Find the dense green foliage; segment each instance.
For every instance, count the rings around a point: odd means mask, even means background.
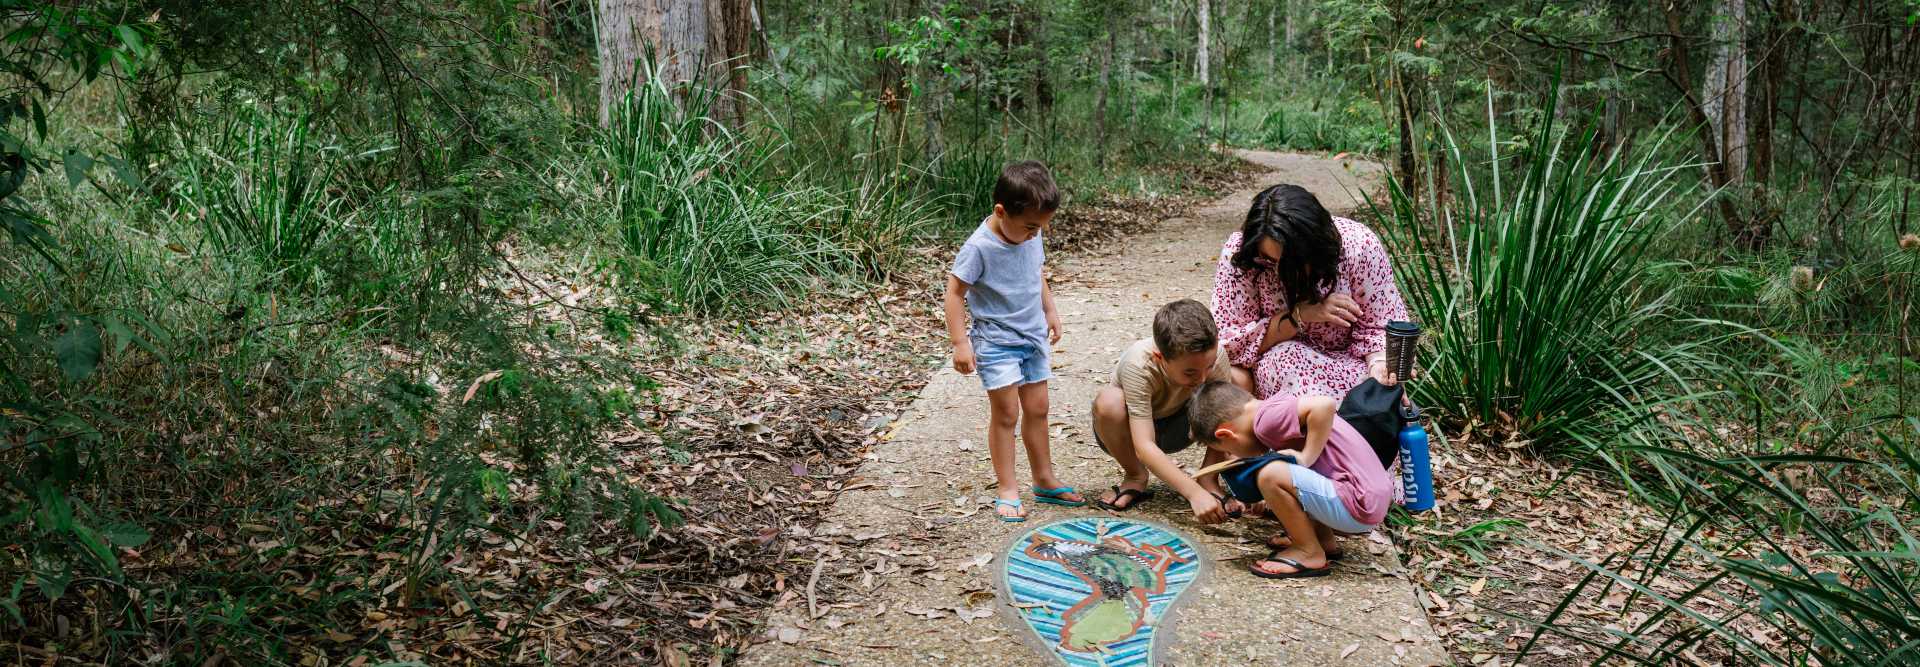
[[[605,432],[669,427],[634,423],[636,407],[665,399],[623,345],[653,337],[652,354],[675,354],[677,322],[790,308],[814,294],[892,279],[982,217],[998,166],[1015,157],[1047,160],[1075,202],[1182,190],[1182,166],[1219,161],[1210,144],[1365,154],[1396,167],[1372,220],[1391,240],[1403,289],[1432,335],[1416,393],[1457,447],[1497,441],[1599,462],[1672,515],[1686,539],[1647,547],[1654,563],[1710,524],[1739,536],[1704,545],[1725,573],[1768,601],[1749,613],[1782,633],[1815,638],[1752,659],[1787,664],[1884,655],[1914,641],[1913,428],[1920,350],[1911,325],[1920,271],[1920,180],[1920,10],[1911,2],[1747,3],[1749,153],[1736,180],[1701,145],[1702,86],[1728,3],[1214,2],[1209,61],[1200,63],[1191,1],[761,2],[737,91],[645,77],[599,115],[595,2],[406,0],[381,3],[116,1],[0,4],[0,352],[0,625],[47,651],[102,660],[296,662],[305,651],[405,660],[387,644],[318,644],[391,593],[423,614],[495,622],[448,558],[487,541],[524,539],[551,523],[643,556],[687,509],[615,468]],[[1670,646],[1621,638],[1623,653],[1656,663],[1702,641],[1749,648],[1736,626],[1688,612],[1684,597],[1662,602],[1695,622]],[[608,289],[578,300],[560,284],[582,274]],[[1633,582],[1596,559],[1596,582]],[[1816,500],[1798,470],[1829,489]],[[528,640],[524,613],[508,649]],[[1834,557],[1810,564],[1805,542]],[[160,559],[130,573],[127,558]]]

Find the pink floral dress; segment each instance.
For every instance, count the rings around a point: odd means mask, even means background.
[[[1385,325],[1390,321],[1411,319],[1393,278],[1390,258],[1375,232],[1348,218],[1333,217],[1343,248],[1334,293],[1347,293],[1360,307],[1363,315],[1349,328],[1333,323],[1301,323],[1301,332],[1263,352],[1258,349],[1272,316],[1288,310],[1280,280],[1270,271],[1242,270],[1230,261],[1242,242],[1241,232],[1234,232],[1223,245],[1216,274],[1212,311],[1220,330],[1221,342],[1232,364],[1253,371],[1256,397],[1324,395],[1338,399],[1368,377],[1367,355],[1384,350]]]

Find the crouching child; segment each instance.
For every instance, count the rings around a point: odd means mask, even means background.
[[[1338,416],[1336,400],[1323,396],[1276,396],[1263,401],[1231,383],[1210,381],[1195,392],[1189,408],[1193,439],[1223,453],[1244,459],[1244,463],[1220,475],[1232,495],[1244,502],[1264,501],[1286,532],[1269,540],[1270,554],[1248,568],[1254,575],[1266,578],[1318,577],[1330,573],[1332,561],[1343,557],[1334,540],[1334,533],[1357,535],[1367,533],[1384,520],[1392,500],[1392,481],[1364,436]]]

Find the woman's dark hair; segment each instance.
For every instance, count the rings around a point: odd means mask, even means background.
[[[1260,246],[1263,239],[1274,239],[1281,247],[1281,257],[1272,269],[1280,281],[1289,307],[1321,302],[1334,287],[1342,254],[1341,237],[1330,215],[1312,193],[1297,185],[1282,184],[1267,188],[1255,197],[1242,228],[1241,245],[1231,258],[1232,263],[1243,270],[1259,270]]]

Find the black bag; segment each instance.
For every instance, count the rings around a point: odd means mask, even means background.
[[[1371,446],[1384,468],[1391,469],[1399,455],[1398,434],[1408,423],[1407,412],[1403,409],[1404,393],[1402,386],[1385,386],[1370,377],[1349,391],[1338,407],[1337,414],[1363,436]]]

